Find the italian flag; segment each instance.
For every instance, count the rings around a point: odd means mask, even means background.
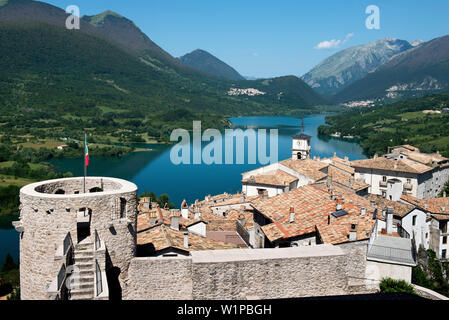
[[[85,152],[84,150],[85,158],[85,167],[88,167],[89,165],[89,157],[88,148],[87,139],[87,135],[85,135]]]

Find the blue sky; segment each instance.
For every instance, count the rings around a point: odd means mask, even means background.
[[[75,4],[80,7],[81,15],[97,14],[109,9],[130,19],[155,42],[175,57],[180,56],[198,48],[206,50],[232,66],[244,76],[267,77],[293,75],[301,76],[325,58],[344,48],[367,43],[385,37],[391,37],[412,41],[418,39],[427,41],[437,37],[449,34],[449,0],[422,1],[418,0],[270,0],[228,0],[224,1],[210,0],[121,0],[52,0],[44,1],[62,8]],[[368,30],[365,25],[365,21],[368,16],[364,11],[368,5],[377,5],[380,10],[380,30]],[[317,50],[317,45],[322,41],[340,40],[340,45],[335,48]]]

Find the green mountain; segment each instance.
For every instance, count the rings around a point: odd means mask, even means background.
[[[319,93],[331,95],[336,93],[374,70],[391,59],[392,57],[413,47],[410,43],[404,40],[386,38],[367,44],[359,46],[355,46],[338,52],[323,61],[302,77],[302,79]]]
[[[209,74],[219,77],[231,80],[244,80],[246,79],[242,76],[234,69],[230,66],[206,51],[198,49],[179,58],[178,58],[181,63],[185,65]]]
[[[318,111],[314,106],[323,102],[320,96],[310,94],[310,88],[299,80],[282,84],[275,80],[266,85],[250,81],[231,81],[206,74],[183,65],[148,38],[129,20],[119,15],[108,11],[96,16],[82,17],[80,30],[68,30],[65,26],[67,15],[63,10],[41,2],[26,0],[9,0],[1,3],[0,12],[0,111],[0,133],[16,136],[59,137],[79,135],[83,128],[90,128],[99,137],[129,137],[129,141],[138,141],[142,137],[153,137],[157,139],[167,139],[172,129],[181,127],[190,128],[193,120],[202,120],[204,126],[222,127],[227,125],[226,117],[238,115],[288,113],[309,113]],[[259,97],[228,95],[229,90],[238,85],[250,87],[261,85],[268,94]],[[282,91],[289,92],[290,98],[297,97],[296,101],[273,98]]]
[[[242,88],[249,87],[256,89],[266,94],[257,96],[254,98],[263,101],[269,101],[272,103],[282,105],[286,105],[292,108],[296,108],[303,106],[324,105],[328,103],[322,96],[317,93],[301,79],[295,76],[285,76],[281,77],[251,81],[244,81],[239,83],[238,87]]]
[[[395,56],[388,62],[381,66],[373,72],[353,83],[335,95],[335,101],[340,102],[371,99],[387,100],[394,100],[412,97],[419,97],[425,94],[434,93],[449,90],[449,36],[444,36],[422,44]]]

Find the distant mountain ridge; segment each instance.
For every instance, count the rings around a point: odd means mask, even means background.
[[[412,49],[413,45],[404,40],[389,38],[384,38],[368,44],[352,47],[341,51],[331,56],[323,61],[302,77],[303,80],[318,92],[324,94],[331,95],[336,93],[352,83],[360,79],[380,66],[388,61],[394,56],[402,52]]]
[[[371,99],[392,100],[423,96],[424,94],[436,93],[449,90],[449,36],[443,36],[418,45],[408,50],[397,55],[371,73],[351,84],[335,95],[334,102],[340,102]]]
[[[245,78],[241,75],[233,68],[227,64],[211,54],[204,50],[198,49],[178,58],[181,63],[185,65],[190,67],[212,75],[230,80],[245,80]]]

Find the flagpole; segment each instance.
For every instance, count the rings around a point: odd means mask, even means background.
[[[83,155],[84,171],[84,193],[86,193],[86,176],[87,172],[86,161],[86,157],[85,153],[86,147],[86,140],[87,142],[86,132],[84,132],[84,148],[83,152],[84,156]]]

